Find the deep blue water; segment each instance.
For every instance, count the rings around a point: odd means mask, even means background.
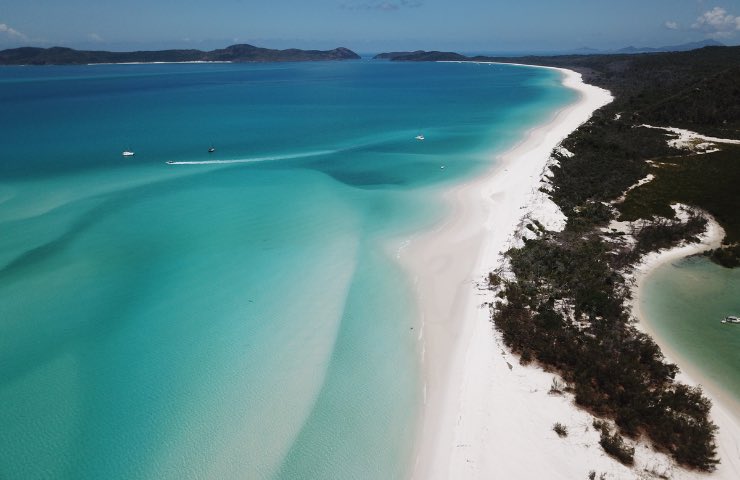
[[[439,192],[490,167],[494,157],[575,97],[560,85],[557,72],[507,66],[358,61],[339,63],[274,64],[122,65],[63,67],[5,67],[0,70],[0,419],[0,479],[265,478],[404,478],[408,473],[420,401],[419,346],[411,328],[418,321],[411,285],[394,257],[402,240],[442,219],[446,211]],[[215,163],[168,165],[166,161]],[[120,156],[127,148],[136,152],[134,158]]]

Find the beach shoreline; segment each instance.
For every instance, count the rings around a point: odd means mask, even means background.
[[[519,143],[498,157],[494,167],[484,175],[447,191],[444,196],[452,207],[448,219],[433,229],[414,238],[410,247],[404,250],[401,261],[413,278],[420,308],[420,333],[424,398],[412,469],[412,479],[454,478],[487,478],[493,475],[522,476],[517,466],[529,456],[526,452],[527,444],[540,438],[541,421],[529,422],[532,418],[526,410],[517,409],[518,416],[503,412],[507,404],[526,405],[517,398],[521,387],[519,366],[509,367],[514,360],[499,347],[490,320],[489,310],[481,305],[491,301],[489,292],[475,286],[502,263],[501,253],[509,248],[526,207],[536,195],[553,149],[573,131],[589,119],[594,111],[611,101],[612,95],[603,89],[583,83],[580,74],[570,70],[548,67],[523,66],[523,68],[546,68],[560,72],[563,86],[577,91],[578,99],[557,112],[544,123],[531,129]],[[552,469],[547,455],[541,455],[536,463],[526,459],[524,471],[547,476]],[[545,382],[541,388],[549,386],[552,375],[528,368],[525,381]],[[513,431],[520,433],[516,442],[509,441]],[[553,434],[550,423],[544,425],[546,435]],[[513,383],[500,383],[501,377],[508,377]],[[522,421],[521,428],[517,426],[517,419]]]
[[[443,223],[415,237],[399,259],[414,281],[420,313],[419,339],[421,346],[424,403],[418,424],[415,449],[410,470],[412,479],[543,478],[586,478],[591,472],[611,478],[637,478],[645,472],[651,477],[683,479],[706,478],[708,474],[681,469],[667,456],[656,452],[643,440],[636,443],[634,468],[627,468],[605,454],[599,445],[599,434],[591,425],[593,416],[574,405],[571,395],[549,395],[549,387],[556,376],[537,367],[519,365],[517,357],[509,353],[491,323],[487,303],[495,300],[483,284],[488,273],[503,265],[502,252],[515,245],[522,233],[524,217],[534,216],[549,228],[563,224],[562,212],[540,191],[554,149],[598,109],[613,100],[610,92],[583,82],[580,74],[567,69],[522,65],[528,68],[547,68],[561,72],[563,85],[578,92],[579,99],[555,113],[548,121],[529,130],[522,141],[498,157],[494,168],[479,177],[443,193],[452,211]],[[713,401],[712,418],[719,426],[718,452],[722,462],[710,478],[736,478],[740,473],[740,424],[731,411],[711,390],[708,394]],[[639,286],[653,269],[664,262],[692,254],[681,248],[655,254],[635,269],[635,298],[639,297]],[[552,430],[556,421],[568,427],[568,437],[561,438]],[[710,248],[722,235],[711,230],[702,249]],[[678,375],[680,380],[694,385],[694,372]],[[648,332],[663,349],[661,339]]]

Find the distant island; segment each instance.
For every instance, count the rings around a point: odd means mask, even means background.
[[[411,52],[391,52],[381,53],[373,57],[373,59],[397,60],[408,61],[460,61],[469,60],[469,58],[461,54],[453,52],[430,51],[418,50]]]
[[[361,58],[354,51],[341,47],[328,51],[292,49],[281,50],[262,48],[246,44],[237,44],[221,49],[206,51],[191,49],[122,52],[77,50],[63,47],[40,48],[34,47],[24,47],[4,50],[0,51],[0,65],[68,65],[134,63],[218,62],[231,62],[235,63],[252,62],[288,62],[349,60]]]

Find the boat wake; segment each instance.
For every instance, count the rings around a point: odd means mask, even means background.
[[[352,144],[329,150],[322,150],[305,152],[301,153],[236,159],[212,160],[182,161],[167,161],[167,165],[207,165],[230,164],[251,163],[294,159],[305,158],[337,153],[344,152],[351,152],[363,150],[372,147],[389,144],[399,140],[408,139],[409,132],[403,131],[391,136],[387,136],[381,139],[375,139],[371,138],[366,141]],[[414,137],[417,141],[426,139],[422,134]],[[210,149],[208,153],[213,153]]]
[[[329,154],[336,153],[338,150],[324,150],[322,151],[314,151],[295,154],[277,155],[272,156],[256,157],[241,159],[217,160],[191,161],[167,161],[167,165],[198,165],[221,164],[228,164],[251,163],[271,161],[295,159],[312,157]]]

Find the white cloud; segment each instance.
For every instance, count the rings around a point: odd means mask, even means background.
[[[22,39],[24,40],[28,37],[22,33],[12,28],[6,24],[0,22],[0,35],[8,37],[12,39]]]
[[[664,24],[665,27],[672,30],[676,30],[679,28],[679,24],[677,22],[673,21],[666,21]]]
[[[89,33],[87,36],[88,39],[93,41],[96,42],[101,42],[104,40],[103,39],[99,34],[92,32],[94,33]]]
[[[712,34],[732,34],[732,32],[740,30],[740,18],[727,12],[723,7],[714,7],[713,9],[705,12],[697,18],[691,28],[704,30]]]

